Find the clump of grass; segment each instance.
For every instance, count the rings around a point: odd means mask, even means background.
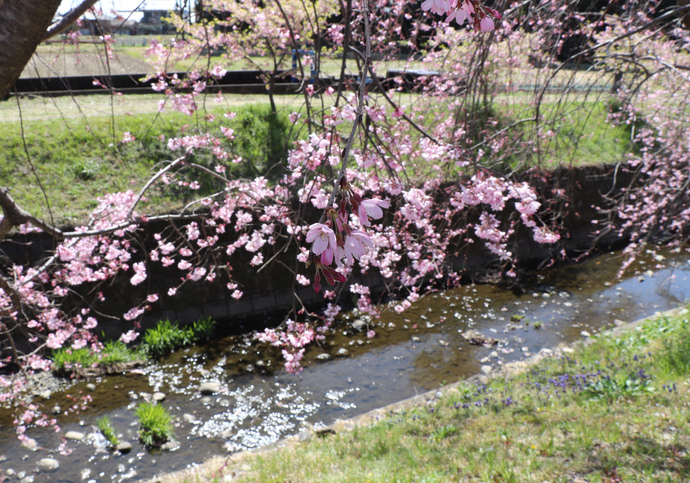
[[[146,354],[139,350],[128,348],[123,342],[119,341],[107,341],[99,353],[87,347],[79,349],[73,349],[66,347],[53,351],[51,358],[54,364],[54,370],[59,373],[68,372],[80,368],[92,367],[96,365],[104,367],[120,363],[145,360],[147,358]]]
[[[664,339],[663,346],[657,356],[657,361],[660,368],[670,375],[684,376],[690,373],[690,324],[686,323],[681,325],[674,337],[669,337]]]
[[[602,336],[571,354],[544,360],[525,372],[509,377],[498,377],[486,383],[463,382],[452,388],[433,406],[408,409],[393,413],[372,425],[299,444],[289,445],[242,462],[244,466],[238,481],[388,481],[395,475],[396,481],[565,481],[576,477],[591,481],[690,481],[690,441],[687,373],[688,349],[688,310],[680,315],[653,320],[619,337]]]
[[[167,319],[160,321],[155,328],[148,329],[143,337],[142,349],[152,357],[160,357],[184,347],[204,342],[208,340],[216,324],[212,318],[208,317],[197,320],[192,324],[186,327],[180,327],[177,323],[173,324]]]
[[[159,446],[173,438],[173,431],[172,418],[169,412],[162,406],[157,404],[144,402],[139,405],[136,410],[136,415],[139,422],[139,440],[148,448]]]
[[[110,420],[107,416],[103,416],[97,420],[97,426],[99,430],[103,435],[112,447],[116,447],[120,442],[118,437],[112,425]]]

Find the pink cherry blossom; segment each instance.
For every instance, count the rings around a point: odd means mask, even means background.
[[[379,199],[364,199],[359,204],[358,216],[361,224],[366,227],[371,226],[368,218],[379,219],[383,217],[383,213],[382,208],[389,208],[389,202]]]
[[[311,225],[307,233],[306,240],[308,243],[312,243],[312,252],[316,255],[320,255],[327,250],[331,252],[331,260],[332,258],[332,254],[337,247],[336,236],[332,229],[321,223],[316,223]]]

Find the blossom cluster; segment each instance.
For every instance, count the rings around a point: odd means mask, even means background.
[[[445,20],[448,24],[454,21],[461,26],[466,22],[473,27],[476,31],[486,32],[494,30],[495,26],[492,17],[499,20],[502,16],[495,10],[487,7],[477,0],[425,0],[422,4],[422,10],[427,11],[439,15],[447,15]]]
[[[342,268],[346,265],[351,266],[355,259],[359,260],[375,245],[368,234],[360,228],[371,227],[370,219],[379,219],[383,217],[382,208],[389,208],[389,202],[381,199],[362,199],[360,195],[356,193],[346,179],[342,179],[340,185],[341,198],[338,210],[331,208],[326,209],[324,223],[315,223],[310,226],[306,236],[306,241],[311,244],[312,256],[308,259],[316,266],[316,274],[314,280],[314,290],[318,293],[321,289],[321,279],[322,275],[330,285],[347,280],[343,274],[335,270],[332,266],[334,262],[337,268]],[[348,207],[350,207],[353,217],[349,217]],[[349,224],[354,221],[355,228]]]

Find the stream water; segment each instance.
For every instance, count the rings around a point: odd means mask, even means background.
[[[57,416],[64,432],[74,430],[87,434],[83,441],[69,441],[70,455],[59,454],[60,434],[33,427],[28,434],[38,442],[38,451],[21,448],[8,419],[0,414],[0,481],[44,481],[77,482],[134,481],[196,464],[211,456],[265,445],[309,427],[351,417],[460,379],[577,339],[611,326],[679,306],[690,299],[690,255],[663,251],[661,255],[641,257],[624,279],[615,278],[621,262],[620,253],[609,254],[577,264],[534,273],[530,281],[510,290],[490,285],[471,285],[426,296],[401,316],[389,310],[372,327],[377,335],[372,339],[352,327],[357,315],[348,314],[325,345],[312,347],[306,354],[306,367],[299,377],[283,373],[276,353],[260,352],[248,335],[231,336],[215,340],[203,347],[181,351],[132,373],[95,380],[95,390],[89,390],[84,381],[41,402],[45,408],[66,407],[78,392],[90,394],[94,401],[89,411]],[[180,443],[167,451],[147,452],[137,439],[137,423],[134,413],[137,404],[156,392],[165,393],[163,404],[176,417],[175,439]],[[107,414],[116,430],[134,448],[127,455],[109,451],[95,428],[96,419]],[[501,342],[491,347],[472,345],[461,335],[472,329]],[[38,461],[47,457],[58,459],[61,467],[53,473],[37,471]],[[200,384],[216,382],[220,390],[209,396],[200,395]]]

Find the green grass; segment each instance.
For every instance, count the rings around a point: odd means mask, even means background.
[[[79,349],[63,348],[53,351],[51,357],[57,373],[70,372],[76,368],[88,368],[96,365],[101,366],[107,366],[120,363],[145,360],[147,357],[145,353],[136,349],[130,349],[121,341],[107,341],[100,352],[96,352],[87,347]]]
[[[216,120],[209,123],[202,113],[190,117],[168,110],[159,116],[156,105],[162,96],[127,96],[111,105],[107,96],[91,96],[78,99],[79,104],[66,99],[21,101],[24,121],[23,140],[21,125],[18,121],[4,121],[0,147],[5,157],[0,166],[0,186],[12,186],[11,194],[23,208],[58,225],[72,225],[85,222],[97,202],[93,194],[140,189],[148,178],[176,154],[167,149],[167,138],[208,131],[223,140],[220,125],[234,129],[235,141],[223,141],[231,155],[243,158],[241,163],[227,163],[229,175],[243,177],[266,176],[271,180],[278,180],[285,169],[287,151],[294,139],[306,136],[305,132],[292,132],[287,116],[291,112],[299,109],[299,96],[278,96],[278,114],[271,113],[265,96],[227,96],[224,107],[218,107],[209,99],[203,101]],[[596,165],[619,162],[633,147],[630,142],[630,126],[606,123],[608,108],[606,102],[585,102],[567,98],[559,100],[549,97],[542,104],[540,129],[556,133],[540,141],[538,153],[521,142],[534,136],[535,122],[525,122],[510,129],[509,139],[495,154],[489,145],[481,146],[486,153],[480,161],[503,173],[537,166],[546,169],[562,166]],[[518,120],[533,118],[535,110],[519,92],[514,95],[497,95],[490,108],[480,116],[470,116],[477,127],[470,144],[483,141]],[[188,171],[182,178],[201,182],[201,189],[194,193],[176,186],[155,184],[138,211],[155,214],[180,210],[196,195],[213,194],[222,188],[222,183],[209,175]],[[422,123],[430,129],[439,121],[433,114],[445,115],[446,111],[438,110],[438,100],[407,94],[395,94],[396,101],[403,105],[424,104],[429,114]],[[410,180],[423,180],[439,176],[439,166],[416,158],[404,160]],[[215,162],[205,150],[197,150],[193,158],[196,162],[208,165]],[[0,116],[16,119],[16,105],[0,104]],[[137,139],[127,144],[120,143],[124,132],[131,132]],[[463,173],[449,164],[445,175],[454,178]],[[221,115],[227,111],[237,112],[236,118],[230,121]],[[348,122],[340,127],[347,131]]]
[[[252,104],[234,108],[238,116],[232,121],[221,116],[225,110],[215,109],[217,120],[210,124],[202,114],[191,117],[176,113],[108,117],[70,118],[25,122],[23,127],[17,122],[4,122],[0,149],[3,153],[3,161],[0,165],[0,186],[12,186],[11,194],[24,209],[57,225],[82,224],[97,205],[95,194],[140,189],[152,174],[162,167],[161,163],[179,155],[167,149],[167,139],[206,130],[224,140],[220,125],[234,129],[236,140],[226,142],[224,148],[233,156],[241,157],[243,162],[228,165],[230,175],[253,177],[261,174],[275,180],[284,170],[291,136],[287,108],[273,114],[267,104]],[[168,212],[181,209],[192,197],[193,192],[159,184],[147,193],[147,200],[138,210],[154,213]],[[212,194],[223,188],[222,183],[209,175],[187,172],[182,178],[201,182],[201,190],[195,194]],[[207,165],[216,163],[207,151],[199,150],[191,157],[194,162]],[[127,144],[120,143],[124,132],[132,132],[137,140]]]
[[[116,433],[108,416],[103,416],[97,420],[97,426],[99,430],[103,435],[112,447],[116,447],[120,442],[118,437]]]
[[[148,329],[143,338],[141,349],[152,357],[161,357],[183,347],[201,343],[209,340],[211,334],[217,323],[209,317],[200,319],[185,327],[180,327],[177,323],[173,324],[168,319],[160,321],[155,328]]]
[[[136,410],[136,415],[139,422],[139,440],[148,448],[159,446],[172,439],[174,435],[173,431],[172,418],[166,409],[160,405],[151,403],[144,402],[139,404]]]
[[[419,407],[391,413],[376,423],[304,443],[293,443],[271,452],[243,457],[236,465],[205,467],[205,475],[236,474],[234,481],[395,482],[498,481],[511,482],[574,481],[687,481],[690,477],[690,407],[689,366],[690,326],[687,309],[674,316],[659,317],[617,337],[602,335],[591,344],[559,357],[546,359],[517,375],[496,378],[486,384],[461,383],[451,388],[432,407]],[[193,475],[184,481],[194,481]]]

